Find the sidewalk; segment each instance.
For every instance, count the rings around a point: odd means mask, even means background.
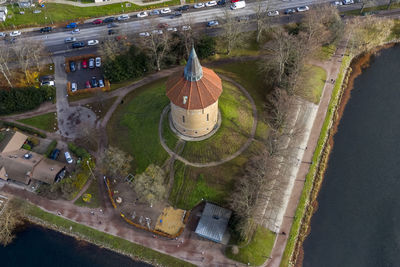
[[[288,234],[284,235],[278,234],[273,248],[271,252],[270,259],[263,265],[270,267],[279,267],[282,259],[294,218],[295,213],[302,193],[306,176],[309,170],[309,162],[311,162],[320,134],[321,129],[324,121],[329,104],[334,84],[328,82],[332,79],[336,79],[340,70],[343,57],[345,53],[347,44],[344,44],[345,40],[341,40],[343,41],[338,45],[338,49],[332,57],[330,61],[322,62],[309,62],[324,68],[327,72],[327,82],[325,85],[317,112],[306,146],[307,148],[304,152],[300,166],[297,173],[296,178],[285,213],[281,227],[279,232],[284,232]]]

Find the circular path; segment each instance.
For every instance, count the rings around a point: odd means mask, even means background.
[[[240,89],[243,94],[247,97],[251,104],[252,109],[253,117],[254,118],[252,127],[249,138],[247,140],[236,152],[220,160],[206,163],[201,163],[193,162],[189,161],[177,154],[169,148],[166,144],[164,139],[162,135],[163,121],[166,115],[169,110],[169,106],[165,107],[163,111],[160,118],[158,132],[160,141],[162,146],[170,156],[190,166],[197,167],[211,167],[220,165],[225,163],[235,158],[245,151],[250,145],[254,138],[258,121],[258,116],[256,107],[255,103],[253,99],[245,88],[233,80],[223,75],[219,74],[222,79],[231,83]]]

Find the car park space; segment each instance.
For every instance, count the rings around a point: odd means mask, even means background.
[[[76,58],[72,58],[68,60],[68,64],[66,65],[67,75],[67,80],[71,84],[70,88],[72,92],[75,92],[87,88],[104,87],[104,78],[102,73],[101,66],[102,62],[101,57],[92,55],[82,56]]]

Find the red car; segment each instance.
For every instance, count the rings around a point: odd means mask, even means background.
[[[233,3],[241,1],[242,0],[231,0],[231,3]]]
[[[162,28],[160,29],[168,27],[169,25],[166,23],[159,23],[158,26],[158,28]]]
[[[91,86],[89,81],[86,81],[85,84],[85,88],[91,88]]]
[[[93,21],[93,24],[101,24],[104,22],[100,19],[97,19]]]
[[[88,66],[87,60],[85,58],[82,62],[82,68],[86,69]]]

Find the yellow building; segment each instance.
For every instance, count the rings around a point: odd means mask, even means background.
[[[192,49],[186,67],[185,65],[184,72],[180,71],[172,75],[166,82],[166,94],[171,102],[171,116],[173,125],[178,132],[185,136],[192,137],[201,137],[211,132],[217,124],[218,120],[218,100],[222,92],[222,84],[221,80],[216,73],[212,70],[201,66],[194,49]]]

